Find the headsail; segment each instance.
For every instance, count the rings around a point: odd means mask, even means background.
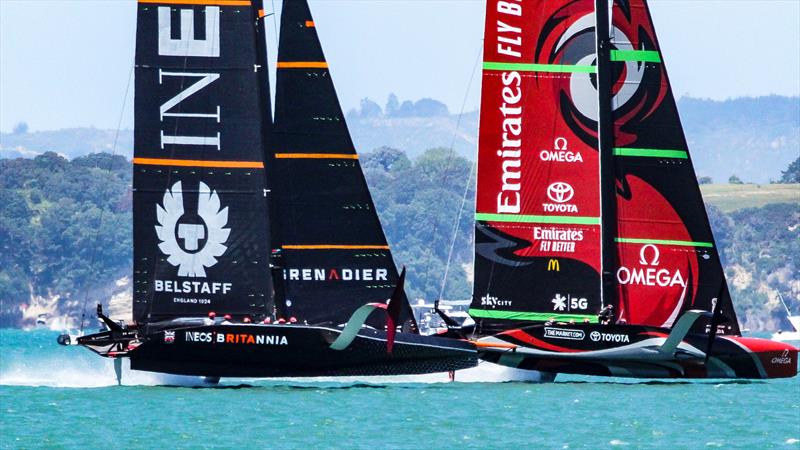
[[[738,324],[689,153],[687,144],[646,0],[617,0],[613,3],[610,56],[614,97],[612,102],[614,138],[613,151],[617,194],[616,201],[617,219],[615,237],[617,244],[618,266],[613,268],[618,286],[619,316],[630,323],[670,327],[682,312],[689,309],[713,310],[719,292],[723,292],[721,334],[739,334]]]
[[[283,4],[277,67],[274,142],[269,160],[275,170],[270,170],[274,198],[273,233],[275,250],[282,254],[279,260],[284,280],[286,313],[311,324],[341,324],[347,321],[352,313],[366,302],[384,301],[390,297],[398,279],[398,274],[360,166],[357,154],[345,121],[307,2],[303,0],[285,0]],[[404,320],[414,320],[406,301]],[[383,326],[382,318],[375,325]]]
[[[211,310],[222,313],[256,315],[267,313],[266,301],[271,290],[268,269],[269,240],[264,182],[264,120],[260,103],[260,83],[253,63],[256,59],[255,14],[249,0],[215,0],[202,2],[139,0],[137,18],[134,177],[134,319],[144,322],[178,316],[204,315]]]
[[[470,315],[480,320],[484,331],[496,327],[508,328],[509,321],[558,319],[595,321],[600,306],[600,208],[597,139],[597,98],[594,86],[595,61],[594,5],[592,0],[512,2],[489,0],[487,5],[480,121],[476,215],[475,282]]]

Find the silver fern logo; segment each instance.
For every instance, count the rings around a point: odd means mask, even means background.
[[[213,266],[218,262],[217,258],[223,255],[228,248],[224,245],[230,236],[230,229],[226,228],[228,217],[228,208],[221,208],[219,195],[203,182],[199,182],[197,214],[203,223],[184,223],[180,220],[185,216],[182,182],[178,181],[164,193],[163,205],[156,205],[156,209],[158,225],[154,226],[160,242],[159,249],[168,257],[167,261],[178,268],[178,276],[191,277],[206,277],[205,269]]]

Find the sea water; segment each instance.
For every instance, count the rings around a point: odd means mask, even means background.
[[[425,383],[409,378],[351,381],[223,379],[218,387],[208,387],[198,378],[169,376],[124,370],[122,386],[117,386],[112,362],[79,347],[62,347],[55,344],[56,333],[47,331],[0,330],[0,448],[342,448],[347,449],[368,448],[607,448],[611,447],[684,448],[800,448],[800,382],[799,378],[759,381],[648,381],[560,375],[554,383]]]

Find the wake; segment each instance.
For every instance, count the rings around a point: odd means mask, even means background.
[[[68,388],[96,388],[116,386],[117,382],[112,360],[89,355],[94,360],[88,360],[79,357],[63,355],[64,357],[48,357],[5,363],[0,366],[0,385],[9,386],[47,387]],[[160,386],[165,385],[187,387],[205,386],[206,384],[201,377],[195,377],[161,374],[130,370],[130,360],[124,359],[122,367],[122,386]]]

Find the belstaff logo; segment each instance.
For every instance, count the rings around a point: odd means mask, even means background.
[[[560,265],[559,260],[555,259],[550,259],[548,262],[547,267],[547,271],[554,271],[559,272],[560,270]]]
[[[156,209],[158,225],[154,226],[160,242],[159,249],[168,257],[167,261],[178,268],[178,276],[191,277],[206,277],[205,268],[212,267],[218,262],[217,258],[224,254],[227,249],[225,245],[230,235],[230,229],[226,228],[228,217],[228,207],[221,208],[219,195],[203,182],[199,182],[197,211],[197,215],[202,223],[192,223],[185,217],[182,183],[178,181],[164,193],[163,206],[156,204]]]

